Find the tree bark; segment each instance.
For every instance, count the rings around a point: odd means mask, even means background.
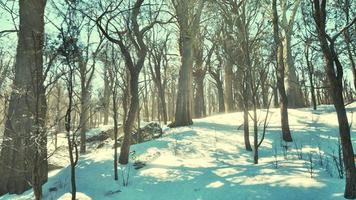
[[[123,142],[121,146],[119,161],[120,164],[127,164],[129,160],[130,147],[131,143],[131,136],[134,124],[139,107],[139,92],[138,88],[139,78],[139,74],[138,72],[134,73],[131,72],[130,83],[130,89],[131,97],[129,110],[124,125],[124,137]]]
[[[205,100],[204,97],[205,97],[204,92],[204,86],[205,70],[201,69],[200,69],[196,71],[195,72],[195,83],[196,85],[195,90],[194,105],[195,103],[194,109],[195,107],[195,115],[193,115],[197,118],[201,118],[206,116]]]
[[[191,103],[192,84],[191,79],[192,73],[191,69],[193,66],[193,39],[188,36],[184,36],[181,38],[182,42],[182,63],[179,75],[177,98],[176,104],[175,119],[173,126],[177,127],[178,126],[184,126],[193,124],[192,118],[191,107],[192,101]]]
[[[316,110],[317,108],[316,98],[315,91],[314,80],[313,82],[314,74],[314,68],[312,63],[309,58],[309,50],[308,45],[305,50],[305,56],[307,64],[308,73],[309,79],[310,89],[311,95],[311,99],[313,107],[313,110]]]
[[[108,66],[105,66],[105,70],[104,85],[104,95],[103,93],[104,99],[104,121],[103,123],[104,125],[108,125],[109,121],[110,105],[110,86],[109,82],[110,82],[108,78],[108,74],[107,70]],[[105,64],[107,65],[111,64],[109,62]]]
[[[286,60],[285,64],[286,78],[285,82],[286,86],[286,90],[288,101],[288,107],[291,108],[300,108],[305,106],[301,90],[301,87],[299,82],[297,78],[295,65],[294,64],[294,60],[292,55],[291,38],[291,33],[288,33],[285,38],[285,44],[284,42],[285,48],[283,51],[285,52]]]
[[[228,60],[225,66],[225,73],[224,77],[225,85],[224,84],[225,88],[224,92],[225,98],[225,108],[226,112],[233,112],[233,99],[232,78],[233,74],[232,67],[233,66],[231,62],[229,61]]]
[[[356,199],[356,170],[354,156],[353,146],[351,141],[350,128],[344,103],[343,94],[342,95],[343,87],[342,83],[343,79],[343,66],[339,60],[338,55],[335,50],[334,43],[337,37],[336,35],[332,37],[328,36],[325,30],[326,24],[326,0],[318,1],[320,0],[314,0],[314,19],[317,27],[318,37],[322,51],[324,56],[325,64],[325,70],[327,74],[328,80],[329,91],[331,95],[336,111],[338,119],[340,137],[341,141],[343,160],[346,173],[345,172],[346,178],[345,179],[346,183],[344,197],[348,199]]]
[[[47,174],[48,170],[47,163],[47,142],[45,126],[46,111],[47,107],[46,103],[45,94],[43,70],[43,53],[42,49],[44,44],[44,10],[46,1],[40,0],[28,0],[24,1],[19,1],[19,15],[20,21],[15,69],[15,78],[13,84],[13,89],[8,110],[8,115],[5,126],[4,137],[1,149],[0,162],[0,195],[7,193],[14,193],[19,194],[29,189],[31,183],[35,188],[36,198],[41,198],[41,194],[37,194],[41,191],[41,184],[47,181]],[[37,139],[37,143],[33,142]]]
[[[81,89],[80,104],[81,108],[80,113],[80,120],[79,124],[80,128],[80,153],[85,153],[86,151],[86,132],[88,131],[89,111],[90,96],[89,89],[89,82],[87,82],[87,76],[86,78],[87,69],[86,64],[84,61],[80,61],[79,64],[80,73],[81,85]]]
[[[277,85],[280,96],[280,110],[281,116],[282,136],[283,140],[287,142],[292,142],[292,139],[289,127],[288,112],[288,101],[285,89],[284,82],[284,77],[285,69],[283,59],[283,48],[282,44],[280,40],[279,33],[278,16],[277,11],[276,0],[273,0],[272,3],[273,20],[274,38],[275,45],[274,49],[275,59],[277,63],[277,67],[276,72]]]

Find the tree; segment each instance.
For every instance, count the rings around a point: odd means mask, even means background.
[[[96,64],[96,60],[98,54],[102,48],[102,44],[103,40],[102,36],[99,34],[98,44],[93,52],[90,51],[91,35],[92,37],[93,26],[88,21],[87,28],[87,36],[86,47],[81,51],[81,55],[79,57],[78,67],[80,82],[80,86],[81,90],[80,95],[80,123],[79,121],[80,129],[80,153],[86,153],[86,132],[88,131],[88,127],[90,115],[90,93],[91,83],[94,75]],[[92,59],[92,63],[89,65],[90,56]]]
[[[328,83],[329,89],[338,118],[339,130],[341,142],[343,157],[344,167],[345,165],[346,177],[345,179],[346,183],[344,197],[348,199],[352,199],[356,198],[356,172],[353,149],[351,140],[350,129],[344,103],[343,93],[342,95],[343,87],[343,67],[339,59],[338,53],[335,48],[335,42],[341,34],[349,29],[352,25],[356,23],[356,17],[342,29],[331,37],[326,31],[327,16],[326,5],[327,4],[326,0],[313,0],[314,15],[315,24],[318,35],[318,39],[324,56],[325,64],[325,69],[328,79]]]
[[[203,56],[204,50],[204,37],[206,37],[202,34],[202,30],[198,30],[193,47],[194,51],[194,60],[193,71],[194,87],[195,91],[193,97],[194,95],[194,108],[193,113],[195,118],[199,118],[207,116],[206,115],[204,88],[204,82],[206,74],[207,69],[204,65],[204,54]],[[210,54],[206,56],[211,56],[212,52],[212,50]],[[211,58],[207,58],[205,59],[209,59]]]
[[[274,56],[277,64],[276,71],[276,75],[278,91],[280,96],[280,108],[281,116],[282,136],[283,140],[287,142],[291,142],[293,140],[292,139],[289,127],[288,112],[288,101],[284,84],[285,70],[283,58],[283,52],[282,43],[279,36],[279,29],[278,20],[277,5],[276,0],[272,0],[272,20],[273,24],[274,46]]]
[[[19,11],[20,21],[15,69],[15,78],[13,84],[13,90],[11,95],[3,141],[0,158],[0,195],[6,193],[15,193],[19,194],[25,191],[32,185],[35,193],[36,199],[41,199],[42,193],[41,185],[47,181],[47,141],[45,125],[46,113],[47,106],[46,104],[44,80],[45,80],[45,73],[43,65],[44,26],[44,11],[46,4],[46,0],[28,0],[24,1],[19,1]]]
[[[287,0],[282,0],[280,5],[281,9],[281,16],[280,25],[284,33],[282,42],[279,48],[283,48],[283,60],[285,68],[285,80],[286,90],[288,101],[288,107],[295,108],[304,106],[303,97],[301,92],[301,88],[299,82],[297,78],[295,65],[293,56],[292,45],[292,36],[294,32],[295,17],[296,17],[298,10],[300,6],[301,0],[291,1],[294,3],[291,3]],[[290,12],[287,14],[288,10]],[[288,20],[288,16],[290,16]]]
[[[222,70],[221,70],[223,63],[222,65],[222,60],[220,55],[219,54],[219,50],[215,49],[214,52],[215,56],[216,55],[218,62],[218,63],[217,67],[213,68],[211,63],[209,59],[207,63],[208,70],[210,75],[213,79],[215,81],[214,84],[216,86],[218,99],[219,108],[218,111],[220,113],[224,113],[225,111],[224,95],[223,80],[221,73]]]
[[[199,29],[200,21],[201,14],[204,6],[204,0],[172,0],[173,5],[175,9],[177,19],[180,33],[179,34],[179,45],[181,57],[181,65],[179,74],[178,87],[177,97],[174,122],[169,126],[173,127],[184,126],[193,124],[192,117],[192,102],[193,98],[192,83],[193,57],[193,46],[197,33]]]
[[[126,19],[123,15],[126,22],[123,28],[123,30],[119,31],[120,29],[119,25],[115,24],[113,14],[114,16],[117,11],[119,15],[121,11],[119,9],[122,4],[122,1],[115,5],[111,1],[106,7],[102,5],[105,9],[103,13],[95,20],[98,27],[105,37],[111,42],[119,46],[120,50],[125,62],[126,67],[128,70],[130,78],[129,86],[129,90],[131,97],[128,113],[124,123],[124,136],[119,159],[120,164],[127,164],[129,160],[129,156],[132,130],[139,108],[139,75],[145,61],[148,49],[144,39],[147,32],[156,24],[161,24],[168,23],[157,20],[160,12],[156,12],[155,17],[146,25],[140,28],[139,21],[139,17],[142,12],[141,7],[144,1],[145,0],[136,0],[133,6],[127,12],[129,18]],[[116,37],[111,35],[110,27],[114,30]],[[129,48],[133,45],[134,51]],[[105,25],[103,25],[103,20],[106,20]]]
[[[166,86],[166,81],[162,75],[162,70],[161,72],[162,68],[164,73],[165,72],[167,67],[166,56],[168,48],[168,45],[170,33],[166,35],[163,40],[159,40],[154,31],[154,29],[152,35],[152,39],[153,41],[148,45],[150,46],[149,57],[150,62],[148,63],[149,67],[153,81],[158,91],[159,98],[159,102],[160,114],[162,115],[164,124],[167,124],[168,117],[167,114],[167,109],[165,92]],[[146,90],[147,89],[147,85],[146,84],[145,89]]]

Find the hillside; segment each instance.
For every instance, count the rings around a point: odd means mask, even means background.
[[[258,166],[253,164],[252,153],[244,150],[243,131],[240,127],[242,123],[242,113],[222,114],[194,121],[193,126],[165,130],[164,136],[160,139],[132,146],[131,164],[120,168],[119,175],[120,179],[117,183],[113,179],[113,158],[112,141],[108,140],[106,145],[100,149],[91,149],[89,153],[81,157],[77,169],[78,199],[106,200],[113,199],[138,200],[165,200],[169,199],[186,200],[275,199],[343,199],[344,180],[340,179],[333,156],[337,157],[338,151],[338,130],[336,115],[332,106],[320,106],[316,112],[309,109],[289,109],[289,118],[294,142],[289,144],[286,151],[280,139],[280,121],[278,109],[271,109],[271,117],[267,130],[266,137],[259,150],[260,157]],[[52,171],[48,182],[44,187],[44,199],[70,199],[70,183],[69,168]],[[32,199],[32,192],[28,191],[21,195],[7,195],[0,197],[0,200],[19,199]],[[352,113],[356,110],[356,103],[348,106],[349,120],[356,121]],[[140,161],[146,165],[136,170],[132,163]],[[353,130],[353,143],[356,147],[355,128]],[[123,178],[128,180],[128,186],[123,187]],[[261,118],[265,115],[266,110],[260,110]]]

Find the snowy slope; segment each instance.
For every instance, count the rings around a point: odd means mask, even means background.
[[[104,200],[109,199],[142,200],[188,200],[279,199],[343,199],[344,180],[339,179],[332,155],[337,155],[338,145],[338,132],[336,115],[332,106],[320,106],[318,111],[313,111],[309,109],[289,109],[289,116],[292,133],[295,142],[290,144],[287,151],[283,151],[283,143],[280,139],[280,118],[278,109],[271,109],[271,117],[265,140],[259,150],[260,158],[258,166],[253,164],[252,153],[244,150],[243,129],[238,130],[242,122],[242,113],[237,113],[218,115],[194,121],[194,126],[166,130],[163,138],[145,143],[132,146],[131,150],[135,152],[131,159],[131,164],[119,170],[120,182],[113,181],[113,157],[112,142],[102,149],[92,150],[89,154],[82,156],[77,168],[78,199]],[[69,168],[51,172],[49,181],[44,187],[44,199],[70,199],[70,187]],[[31,190],[21,195],[5,195],[0,200],[11,199],[33,199]],[[135,160],[145,162],[146,166],[136,171],[132,165]],[[350,119],[356,120],[351,112],[356,111],[356,104],[351,104],[348,109]],[[122,179],[129,174],[128,186],[124,188]],[[310,173],[310,157],[313,163],[313,179]],[[356,147],[356,136],[353,132],[353,143]],[[52,187],[57,187],[57,191],[49,192]],[[265,111],[260,111],[262,121]]]

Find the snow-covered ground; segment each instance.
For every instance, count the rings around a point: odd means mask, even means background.
[[[271,116],[265,139],[259,150],[260,159],[258,165],[253,165],[252,152],[247,152],[244,148],[243,131],[240,127],[242,123],[242,113],[237,113],[218,115],[194,121],[194,126],[166,130],[163,137],[157,140],[132,146],[131,164],[120,168],[119,173],[120,180],[116,182],[113,178],[113,156],[112,141],[100,149],[92,149],[88,154],[81,157],[77,169],[78,199],[106,200],[111,199],[140,200],[189,200],[276,199],[324,199],[343,199],[344,180],[340,179],[333,157],[338,155],[338,127],[336,115],[332,106],[319,106],[317,112],[310,109],[289,109],[289,117],[294,143],[289,143],[287,151],[285,145],[281,140],[279,109],[271,109]],[[51,172],[49,180],[44,187],[44,199],[70,199],[70,183],[69,168]],[[32,192],[28,191],[21,195],[4,195],[0,200],[11,199],[33,199]],[[348,106],[349,120],[356,122],[352,112],[356,111],[356,103]],[[132,164],[136,161],[141,161],[147,165],[137,171]],[[352,129],[353,146],[356,147],[355,129]],[[128,186],[123,187],[123,179],[128,181]],[[266,112],[262,109],[260,121]],[[313,165],[313,174],[309,167]]]

